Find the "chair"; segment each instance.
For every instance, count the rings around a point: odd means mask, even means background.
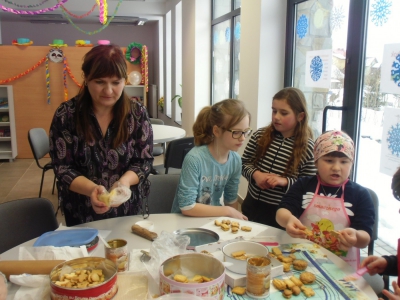
[[[165,142],[164,144],[163,142],[162,147],[158,146],[154,146],[153,149],[153,156],[157,156],[162,155],[165,151]],[[150,123],[153,124],[164,125],[164,121],[160,119],[152,118],[150,118]]]
[[[179,174],[161,174],[159,175],[152,175],[148,177],[150,184],[150,192],[148,198],[149,214],[170,213],[178,184],[180,176]]]
[[[41,197],[45,171],[53,170],[53,165],[52,167],[51,161],[43,166],[39,163],[39,160],[49,153],[50,148],[49,144],[49,140],[48,136],[46,132],[43,128],[34,128],[29,130],[28,134],[28,138],[31,149],[37,164],[40,169],[42,169],[42,175],[39,193],[39,198]],[[56,178],[54,175],[52,194],[54,194],[54,191]]]
[[[174,168],[181,169],[184,158],[189,151],[194,147],[194,137],[186,137],[171,141],[168,145],[165,153],[164,164],[165,170],[165,174],[168,174],[168,170],[170,167]]]
[[[0,204],[0,254],[20,244],[37,237],[48,231],[52,231],[58,228],[58,224],[52,203],[48,199],[42,198],[25,198]]]
[[[368,255],[373,255],[374,251],[374,243],[378,238],[379,211],[379,200],[376,193],[372,190],[366,187],[372,199],[375,211],[375,222],[373,226],[373,230],[370,243],[369,242],[367,253],[368,251]],[[370,274],[365,274],[363,277],[373,289],[378,296],[379,294],[382,298],[381,292],[384,288],[387,289],[389,288],[389,276],[385,275],[381,276],[377,274],[373,276],[368,275]]]

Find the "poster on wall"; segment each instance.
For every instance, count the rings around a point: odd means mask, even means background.
[[[382,62],[381,69],[381,73],[380,92],[384,93],[395,94],[400,94],[400,44],[386,44],[384,47]]]
[[[380,170],[384,174],[391,176],[395,173],[400,165],[400,109],[389,108],[385,108],[384,113],[383,129],[382,134],[381,147]]]
[[[331,49],[327,50],[309,51],[306,53],[305,76],[305,84],[307,87],[324,88],[330,89],[331,83],[331,76],[332,54],[332,50]]]

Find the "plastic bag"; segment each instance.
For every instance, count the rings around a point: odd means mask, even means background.
[[[159,269],[162,263],[169,258],[179,254],[187,253],[191,251],[185,250],[190,243],[190,237],[185,235],[178,235],[168,232],[162,231],[158,238],[155,239],[150,248],[150,254],[151,258],[148,262],[143,262],[150,275],[151,275],[156,282],[159,282]]]
[[[109,192],[105,190],[99,197],[100,201],[105,203],[108,206],[113,207],[117,207],[128,200],[131,196],[131,192],[130,188],[124,185],[120,184],[120,182],[118,182],[118,186]]]

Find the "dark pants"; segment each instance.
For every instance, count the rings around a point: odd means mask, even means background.
[[[273,227],[286,230],[278,224],[275,219],[276,217],[276,213],[278,209],[278,205],[271,204],[255,199],[248,193],[241,207],[243,214],[248,217],[248,220],[251,221],[267,225]]]

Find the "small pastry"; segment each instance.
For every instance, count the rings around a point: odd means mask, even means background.
[[[238,287],[234,287],[232,290],[232,293],[234,293],[238,295],[244,295],[246,291],[246,288],[237,286]]]
[[[244,250],[240,250],[238,251],[232,252],[231,255],[232,256],[235,258],[238,257],[245,255],[246,252]]]
[[[282,255],[282,254],[281,250],[277,247],[272,247],[272,249],[271,249],[273,254],[275,254],[277,256]]]
[[[308,264],[309,263],[305,260],[299,259],[297,259],[293,261],[293,268],[296,270],[303,271],[307,268]]]
[[[287,299],[290,299],[292,296],[292,291],[288,289],[285,289],[282,293],[283,297]]]
[[[217,220],[215,220],[214,224],[217,226],[221,226],[222,222],[221,224],[221,221]]]
[[[300,279],[294,276],[291,276],[290,279],[296,286],[300,286],[299,287],[303,285],[303,284]]]
[[[315,293],[313,289],[309,287],[303,286],[302,285],[301,289],[306,297],[311,297],[315,295]]]
[[[281,279],[276,278],[272,280],[272,282],[275,288],[282,291],[286,289],[286,283]]]
[[[242,226],[241,229],[242,231],[249,232],[252,230],[252,227],[246,226]]]
[[[309,272],[303,272],[302,274],[301,272],[300,279],[303,283],[304,284],[312,284],[316,279],[315,275],[313,273]]]
[[[301,292],[300,287],[299,287],[296,285],[295,285],[291,288],[293,295],[294,295],[296,296],[300,294]]]

